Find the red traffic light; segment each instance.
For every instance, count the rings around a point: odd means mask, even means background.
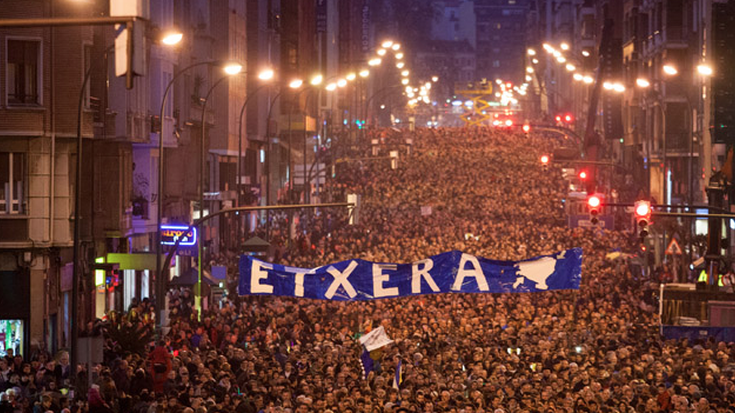
[[[587,179],[587,175],[586,171],[581,171],[579,174],[579,178],[583,180]]]
[[[599,197],[597,196],[590,196],[588,200],[588,204],[590,208],[599,208],[601,204],[601,201]]]
[[[561,122],[562,121],[562,117],[558,115],[555,118],[555,119],[557,122]]]
[[[526,124],[524,124],[522,128],[524,133],[529,133],[531,128],[530,125]]]
[[[513,121],[509,119],[508,118],[505,122],[505,125],[508,127],[512,127],[513,125]]]
[[[602,201],[601,196],[593,195],[588,198],[587,203],[590,216],[590,222],[595,226],[599,221],[599,217]]]
[[[652,212],[650,201],[640,200],[635,202],[634,207],[634,212],[637,224],[640,230],[639,235],[642,239],[648,235],[648,226],[650,225]]]
[[[543,165],[547,165],[549,162],[550,161],[549,156],[545,155],[542,155],[540,159],[540,160]]]
[[[565,122],[570,123],[573,121],[573,117],[569,114],[566,114],[564,118]]]
[[[651,211],[650,204],[644,201],[639,201],[638,203],[637,201],[635,208],[635,212],[637,217],[646,217],[650,215]]]

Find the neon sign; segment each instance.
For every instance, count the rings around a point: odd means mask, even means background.
[[[161,245],[175,245],[180,238],[179,246],[194,246],[197,242],[197,232],[196,228],[190,228],[187,226],[183,226],[163,225],[160,227],[161,233]]]

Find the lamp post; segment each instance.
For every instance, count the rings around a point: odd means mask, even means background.
[[[71,349],[70,353],[71,377],[75,378],[76,374],[78,355],[78,322],[80,263],[79,264],[81,206],[82,201],[81,190],[83,157],[82,150],[83,146],[82,129],[82,109],[86,88],[91,76],[92,65],[86,69],[79,95],[77,118],[77,141],[76,148],[77,154],[75,178],[75,193],[73,237],[73,243],[72,303],[70,322],[71,341],[70,345]],[[157,42],[169,47],[178,44],[184,35],[176,31],[168,31],[155,38]],[[107,72],[107,56],[116,47],[112,45],[104,49],[105,72]]]
[[[693,165],[694,151],[694,124],[688,122],[687,133],[689,139],[688,180],[688,205],[694,205],[694,169]],[[671,203],[666,200],[666,184],[667,180],[666,173],[667,154],[666,133],[666,112],[663,107],[663,101],[659,106],[661,111],[662,123],[663,147],[664,170],[663,175],[664,203]],[[696,68],[699,75],[703,78],[711,76],[714,70],[709,66],[705,64],[701,64]],[[675,76],[679,73],[677,67],[667,64],[662,67],[663,74],[670,76]],[[695,231],[693,218],[690,223],[690,262],[693,262],[693,239]],[[635,81],[637,86],[644,89],[650,87],[650,82],[644,78],[639,78]],[[687,108],[687,117],[691,120],[692,105],[689,94],[685,93]],[[662,95],[658,94],[660,100]]]
[[[192,64],[179,71],[169,82],[164,91],[159,112],[159,123],[160,121],[158,147],[159,151],[158,174],[158,196],[156,226],[156,270],[155,274],[156,278],[156,307],[158,313],[156,316],[156,331],[160,336],[163,325],[166,307],[165,297],[168,278],[162,272],[162,259],[161,230],[164,196],[164,181],[163,177],[164,167],[164,112],[168,97],[171,88],[179,77],[191,69],[199,66],[208,65],[216,65],[220,63],[216,61],[207,61]]]
[[[238,64],[231,64],[224,67],[224,71],[227,76],[223,76],[211,86],[206,95],[202,105],[201,122],[200,158],[199,191],[199,218],[201,219],[204,215],[204,184],[206,160],[206,147],[205,143],[206,129],[206,106],[208,101],[217,85],[229,78],[240,73],[243,67]],[[198,278],[195,297],[195,305],[198,315],[201,316],[201,296],[204,252],[203,245],[205,237],[200,227],[199,231],[201,235],[198,241]]]
[[[237,191],[236,202],[236,206],[240,207],[240,197],[242,189],[242,173],[241,169],[242,151],[243,116],[246,108],[251,98],[257,95],[258,92],[268,84],[264,84],[257,87],[252,93],[248,93],[246,98],[241,108],[239,115],[238,148],[236,184]],[[272,79],[274,75],[273,70],[268,69],[258,74],[258,79],[266,81]],[[240,219],[237,220],[238,238],[240,231]]]

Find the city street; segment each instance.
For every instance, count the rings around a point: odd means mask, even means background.
[[[4,0],[0,9],[0,235],[0,413],[334,413],[735,412],[735,184],[735,17],[735,0]]]

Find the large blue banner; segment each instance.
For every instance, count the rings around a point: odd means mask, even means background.
[[[535,292],[554,290],[580,289],[582,249],[574,248],[559,253],[521,261],[501,261],[485,259],[457,251],[447,252],[408,264],[377,263],[356,259],[336,263],[312,269],[304,269],[268,263],[246,255],[240,257],[239,295],[271,295],[333,300],[366,300],[438,293],[502,293]]]

